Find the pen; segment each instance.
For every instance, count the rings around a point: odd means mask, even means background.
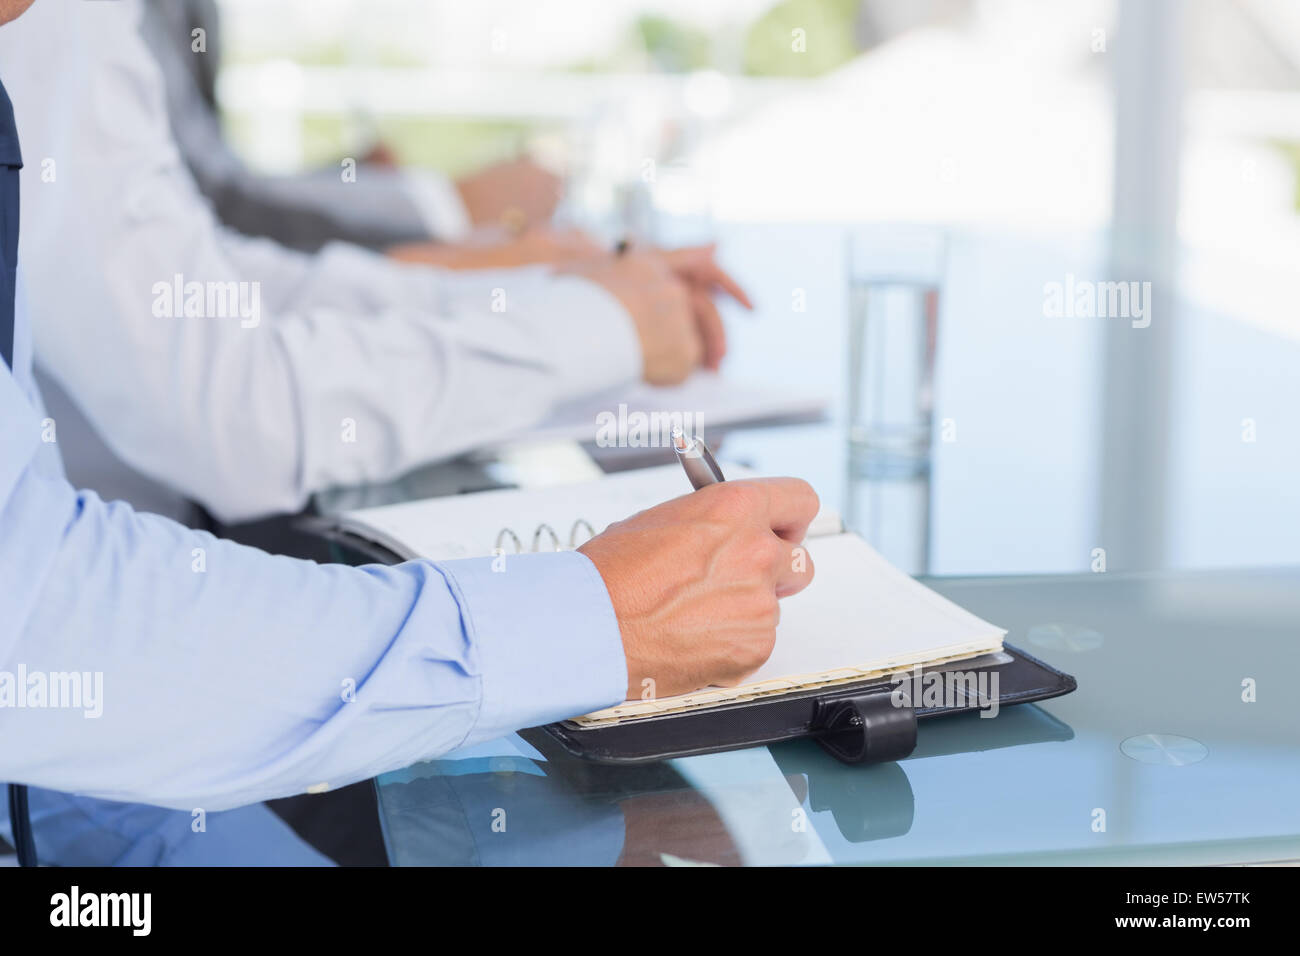
[[[673,427],[671,437],[674,449],[692,486],[696,490],[725,480],[720,468],[702,438],[687,438],[681,427]]]

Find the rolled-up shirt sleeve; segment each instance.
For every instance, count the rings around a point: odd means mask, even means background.
[[[0,779],[115,800],[218,810],[300,792],[331,789],[517,729],[608,706],[623,698],[627,676],[617,620],[597,570],[577,552],[438,563],[415,561],[392,567],[324,565],[262,553],[99,498],[29,468],[41,424],[6,370],[0,370],[0,738]]]

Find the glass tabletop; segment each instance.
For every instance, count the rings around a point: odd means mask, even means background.
[[[1300,661],[1300,534],[1300,497],[1293,492],[1300,469],[1300,332],[1276,317],[1221,307],[1236,300],[1206,291],[1215,269],[1189,253],[1148,303],[1150,322],[1058,316],[1044,306],[1044,288],[1107,273],[1107,235],[1015,235],[946,229],[929,287],[938,290],[930,405],[934,432],[922,467],[902,476],[863,469],[850,440],[851,301],[860,230],[832,225],[730,224],[718,227],[722,259],[752,292],[756,313],[728,312],[728,376],[779,392],[823,394],[828,404],[824,421],[733,430],[721,435],[717,456],[772,474],[798,474],[888,559],[1009,633],[1006,640],[1079,679],[1077,692],[1037,705],[1008,706],[996,718],[956,717],[925,722],[911,758],[879,767],[845,767],[809,741],[632,768],[601,767],[565,756],[533,732],[386,775],[377,788],[389,854],[394,863],[538,863],[1217,862],[1300,858],[1300,703],[1287,683]],[[503,478],[488,461],[461,461],[408,475],[399,482],[317,496],[319,511],[491,488]]]
[[[1078,678],[1078,691],[1051,701],[1003,708],[994,719],[973,714],[922,722],[916,752],[900,762],[866,767],[841,764],[809,740],[633,767],[602,766],[566,756],[533,731],[378,778],[379,804],[390,860],[397,865],[599,864],[1030,863],[1230,863],[1300,859],[1300,699],[1287,682],[1300,666],[1300,569],[931,579],[930,586],[1009,631],[1007,640]]]

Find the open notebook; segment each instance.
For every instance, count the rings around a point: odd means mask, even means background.
[[[923,665],[962,659],[1000,651],[1005,631],[967,612],[890,565],[861,538],[843,531],[840,516],[824,508],[810,526],[806,545],[815,565],[814,581],[802,592],[784,600],[775,649],[766,664],[741,687],[707,689],[673,697],[631,701],[574,719],[581,726],[593,726],[877,677]],[[403,557],[441,560],[493,554],[494,549],[552,550],[581,544],[595,530],[690,490],[679,464],[672,464],[566,486],[492,491],[346,512],[339,517],[339,528],[384,546]],[[731,464],[723,467],[731,479],[747,476],[745,470]]]

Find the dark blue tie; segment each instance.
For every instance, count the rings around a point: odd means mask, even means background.
[[[22,164],[12,106],[6,91],[0,82],[0,360],[12,369],[15,331],[15,295],[19,218],[19,170]]]
[[[15,332],[15,294],[19,215],[19,170],[22,164],[12,106],[7,93],[0,82],[0,361],[12,370]],[[15,847],[22,865],[35,866],[37,862],[27,806],[27,790],[25,786],[10,784],[8,788],[10,816]]]

